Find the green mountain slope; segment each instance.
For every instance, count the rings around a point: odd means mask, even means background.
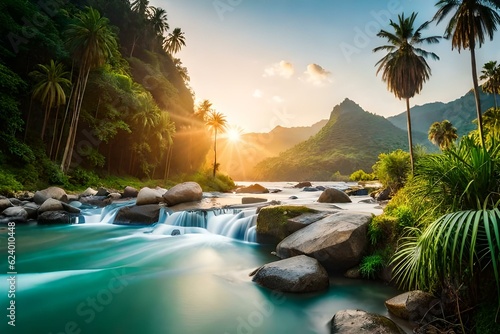
[[[459,135],[463,135],[478,127],[471,122],[476,118],[475,102],[473,92],[471,90],[461,97],[453,101],[446,103],[438,102],[425,104],[421,106],[416,106],[411,108],[412,126],[412,131],[427,134],[431,124],[437,121],[449,120],[458,130]],[[388,118],[389,121],[396,126],[406,131],[406,112]],[[483,111],[494,106],[494,101],[493,96],[480,92],[481,106]]]
[[[275,157],[266,159],[257,165],[255,169],[255,179],[272,181],[285,180],[329,180],[336,171],[346,175],[360,168],[370,172],[372,166],[376,161],[379,154],[383,152],[389,152],[399,148],[407,150],[407,136],[405,132],[392,124],[384,117],[366,112],[359,105],[346,98],[342,103],[334,108],[327,124],[314,136]],[[422,142],[426,139],[420,135],[416,135],[415,142]]]

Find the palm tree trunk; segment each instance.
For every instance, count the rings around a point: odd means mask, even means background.
[[[41,140],[43,141],[45,133],[47,123],[50,113],[51,105],[50,107],[48,103],[45,107],[44,116],[44,118],[41,133]]]
[[[213,173],[213,177],[215,178],[217,166],[217,130],[215,127],[214,136],[214,158]]]
[[[479,88],[477,75],[476,68],[476,63],[475,48],[472,42],[470,46],[471,58],[472,76],[473,80],[474,90],[474,94],[476,105],[477,118],[478,122],[478,127],[481,144],[484,148],[484,140],[482,120],[481,106],[479,92]]]
[[[407,122],[408,140],[410,157],[411,173],[413,176],[414,168],[414,156],[413,152],[412,135],[411,120],[410,109],[409,98],[406,98],[406,105],[407,113],[406,111],[407,117]]]
[[[496,110],[498,108],[497,103],[497,98],[496,93],[493,93],[494,101],[494,105]]]
[[[133,41],[132,47],[131,50],[129,58],[130,56],[130,58],[133,57],[133,53],[135,48],[136,43],[139,37],[138,35],[135,35]]]
[[[66,105],[64,117],[62,122],[61,127],[60,133],[56,150],[55,156],[55,160],[57,160],[58,155],[59,157],[60,146],[61,144],[64,131],[64,126],[65,128],[66,121],[71,103],[70,102],[73,96],[74,88],[74,86],[72,85],[70,93],[68,100],[67,107]]]
[[[30,99],[30,104],[27,119],[25,129],[24,137],[23,142],[27,141],[26,140],[28,130],[30,121],[31,115],[32,106],[33,98]]]
[[[49,156],[52,160],[53,158],[52,156],[53,154],[55,142],[57,125],[58,119],[59,109],[59,105],[57,106],[56,115],[56,119],[55,119],[53,131],[51,143]]]

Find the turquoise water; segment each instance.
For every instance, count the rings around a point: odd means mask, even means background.
[[[0,231],[0,259],[1,263],[0,302],[2,311],[0,333],[108,333],[112,334],[217,333],[328,333],[327,324],[337,310],[355,308],[386,314],[383,301],[398,293],[395,289],[376,283],[332,277],[330,290],[319,294],[297,295],[277,293],[255,285],[247,274],[264,263],[276,260],[270,253],[271,248],[230,238],[205,231],[182,230],[182,235],[172,236],[161,233],[166,227],[161,224],[153,234],[153,228],[133,228],[101,223],[90,223],[67,226],[16,226],[16,327],[9,326],[7,315],[9,285],[7,279],[7,229]]]

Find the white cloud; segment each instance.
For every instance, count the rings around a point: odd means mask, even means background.
[[[259,89],[255,89],[254,93],[251,95],[255,98],[262,98],[263,96],[263,92]]]
[[[278,96],[273,96],[272,100],[277,103],[283,103],[284,101],[284,99],[282,97]]]
[[[303,73],[306,75],[306,81],[318,86],[321,86],[327,83],[333,82],[332,81],[330,77],[331,77],[331,72],[328,71],[319,65],[317,64],[312,63],[307,66],[307,70]]]
[[[289,62],[283,60],[278,63],[276,63],[268,67],[264,70],[264,77],[280,76],[287,79],[291,78],[295,72],[293,64]]]

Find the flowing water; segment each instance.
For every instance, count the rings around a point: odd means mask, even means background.
[[[201,212],[180,212],[169,214],[163,210],[159,222],[155,227],[131,227],[111,225],[117,209],[115,205],[100,209],[86,208],[80,221],[85,223],[66,226],[16,226],[16,291],[15,295],[16,315],[15,327],[9,326],[7,314],[9,285],[7,271],[7,232],[4,227],[0,234],[0,253],[6,258],[1,260],[0,302],[3,310],[0,326],[0,333],[46,334],[77,333],[139,334],[192,333],[328,333],[327,323],[336,311],[348,308],[358,308],[387,315],[383,302],[398,293],[395,289],[379,283],[339,278],[331,278],[331,286],[327,291],[315,294],[297,295],[274,292],[258,286],[252,282],[248,274],[264,263],[277,260],[270,254],[272,247],[255,244],[255,212],[251,210],[212,210]]]

